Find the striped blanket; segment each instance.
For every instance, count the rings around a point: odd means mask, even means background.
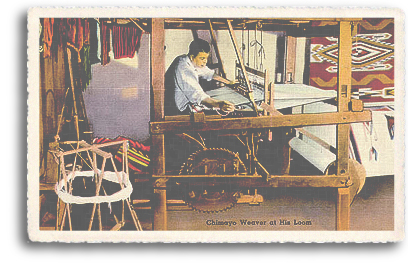
[[[150,146],[146,146],[134,140],[120,136],[114,139],[108,138],[96,138],[93,140],[93,144],[99,144],[116,141],[128,140],[129,144],[128,149],[128,156],[129,168],[135,172],[140,173],[147,172],[150,162],[149,154],[150,152]],[[121,144],[119,149],[113,154],[116,160],[121,163],[122,161],[123,149]]]

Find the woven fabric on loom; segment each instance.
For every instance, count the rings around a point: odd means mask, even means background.
[[[128,161],[130,170],[138,173],[147,172],[150,162],[149,154],[150,150],[150,146],[146,146],[134,140],[120,136],[114,139],[108,138],[95,138],[92,144],[100,144],[108,142],[117,141],[127,140],[129,144],[128,149]],[[115,153],[113,153],[114,157],[117,161],[121,163],[122,161],[123,150],[121,146]]]
[[[356,25],[355,34],[352,39],[352,98],[362,99],[366,103],[386,103],[394,100],[394,20],[381,18],[366,18]],[[338,38],[330,37],[315,37],[311,38],[310,71],[310,85],[323,89],[332,90],[337,89],[338,42]],[[317,23],[332,23],[323,21]]]

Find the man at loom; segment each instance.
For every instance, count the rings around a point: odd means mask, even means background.
[[[165,116],[180,115],[186,115],[193,111],[200,111],[204,108],[214,109],[218,109],[228,113],[235,110],[235,105],[228,101],[216,100],[205,93],[199,82],[199,77],[208,81],[215,80],[228,85],[233,85],[234,82],[223,78],[215,73],[215,71],[210,69],[206,66],[208,57],[210,52],[210,47],[209,43],[201,39],[197,39],[192,41],[189,47],[189,53],[186,55],[181,55],[176,57],[168,69],[165,76]]]

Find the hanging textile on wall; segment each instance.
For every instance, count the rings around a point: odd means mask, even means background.
[[[122,25],[112,25],[112,38],[114,57],[115,59],[128,58],[134,58],[135,52],[139,50],[140,44],[140,40],[142,35],[142,31],[136,27],[132,26]]]
[[[46,58],[50,57],[52,41],[53,37],[53,32],[54,28],[53,26],[54,22],[54,18],[44,18],[43,23],[43,54],[44,58]]]
[[[66,43],[68,48],[72,49],[72,55],[71,59],[72,67],[72,73],[75,87],[84,90],[86,89],[90,82],[91,76],[91,67],[90,56],[91,30],[89,22],[89,19],[73,18],[67,18],[66,21]]]
[[[81,50],[84,44],[84,35],[83,24],[82,19],[78,18],[68,18],[67,21],[67,45],[73,48],[78,52]],[[78,58],[78,62],[80,62],[80,58]]]
[[[107,25],[106,21],[105,21],[102,19],[100,19],[100,31],[101,51],[101,64],[104,65],[108,64],[110,60],[109,54],[110,50],[110,29]]]
[[[388,103],[394,101],[394,23],[393,19],[374,18],[366,18],[357,24],[355,30],[356,34],[352,39],[352,97],[363,100],[365,103],[380,104]],[[320,88],[325,89],[333,90],[337,89],[338,42],[338,38],[330,37],[316,37],[311,39],[310,70],[310,85]],[[330,23],[328,22],[318,22],[321,23]]]
[[[83,41],[84,45],[89,45],[90,43],[90,34],[89,19],[83,19]]]

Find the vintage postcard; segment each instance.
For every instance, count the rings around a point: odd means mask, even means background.
[[[394,242],[404,239],[404,13],[397,9],[342,8],[241,8],[187,7],[147,8],[31,8],[28,13],[28,236],[34,242]]]

